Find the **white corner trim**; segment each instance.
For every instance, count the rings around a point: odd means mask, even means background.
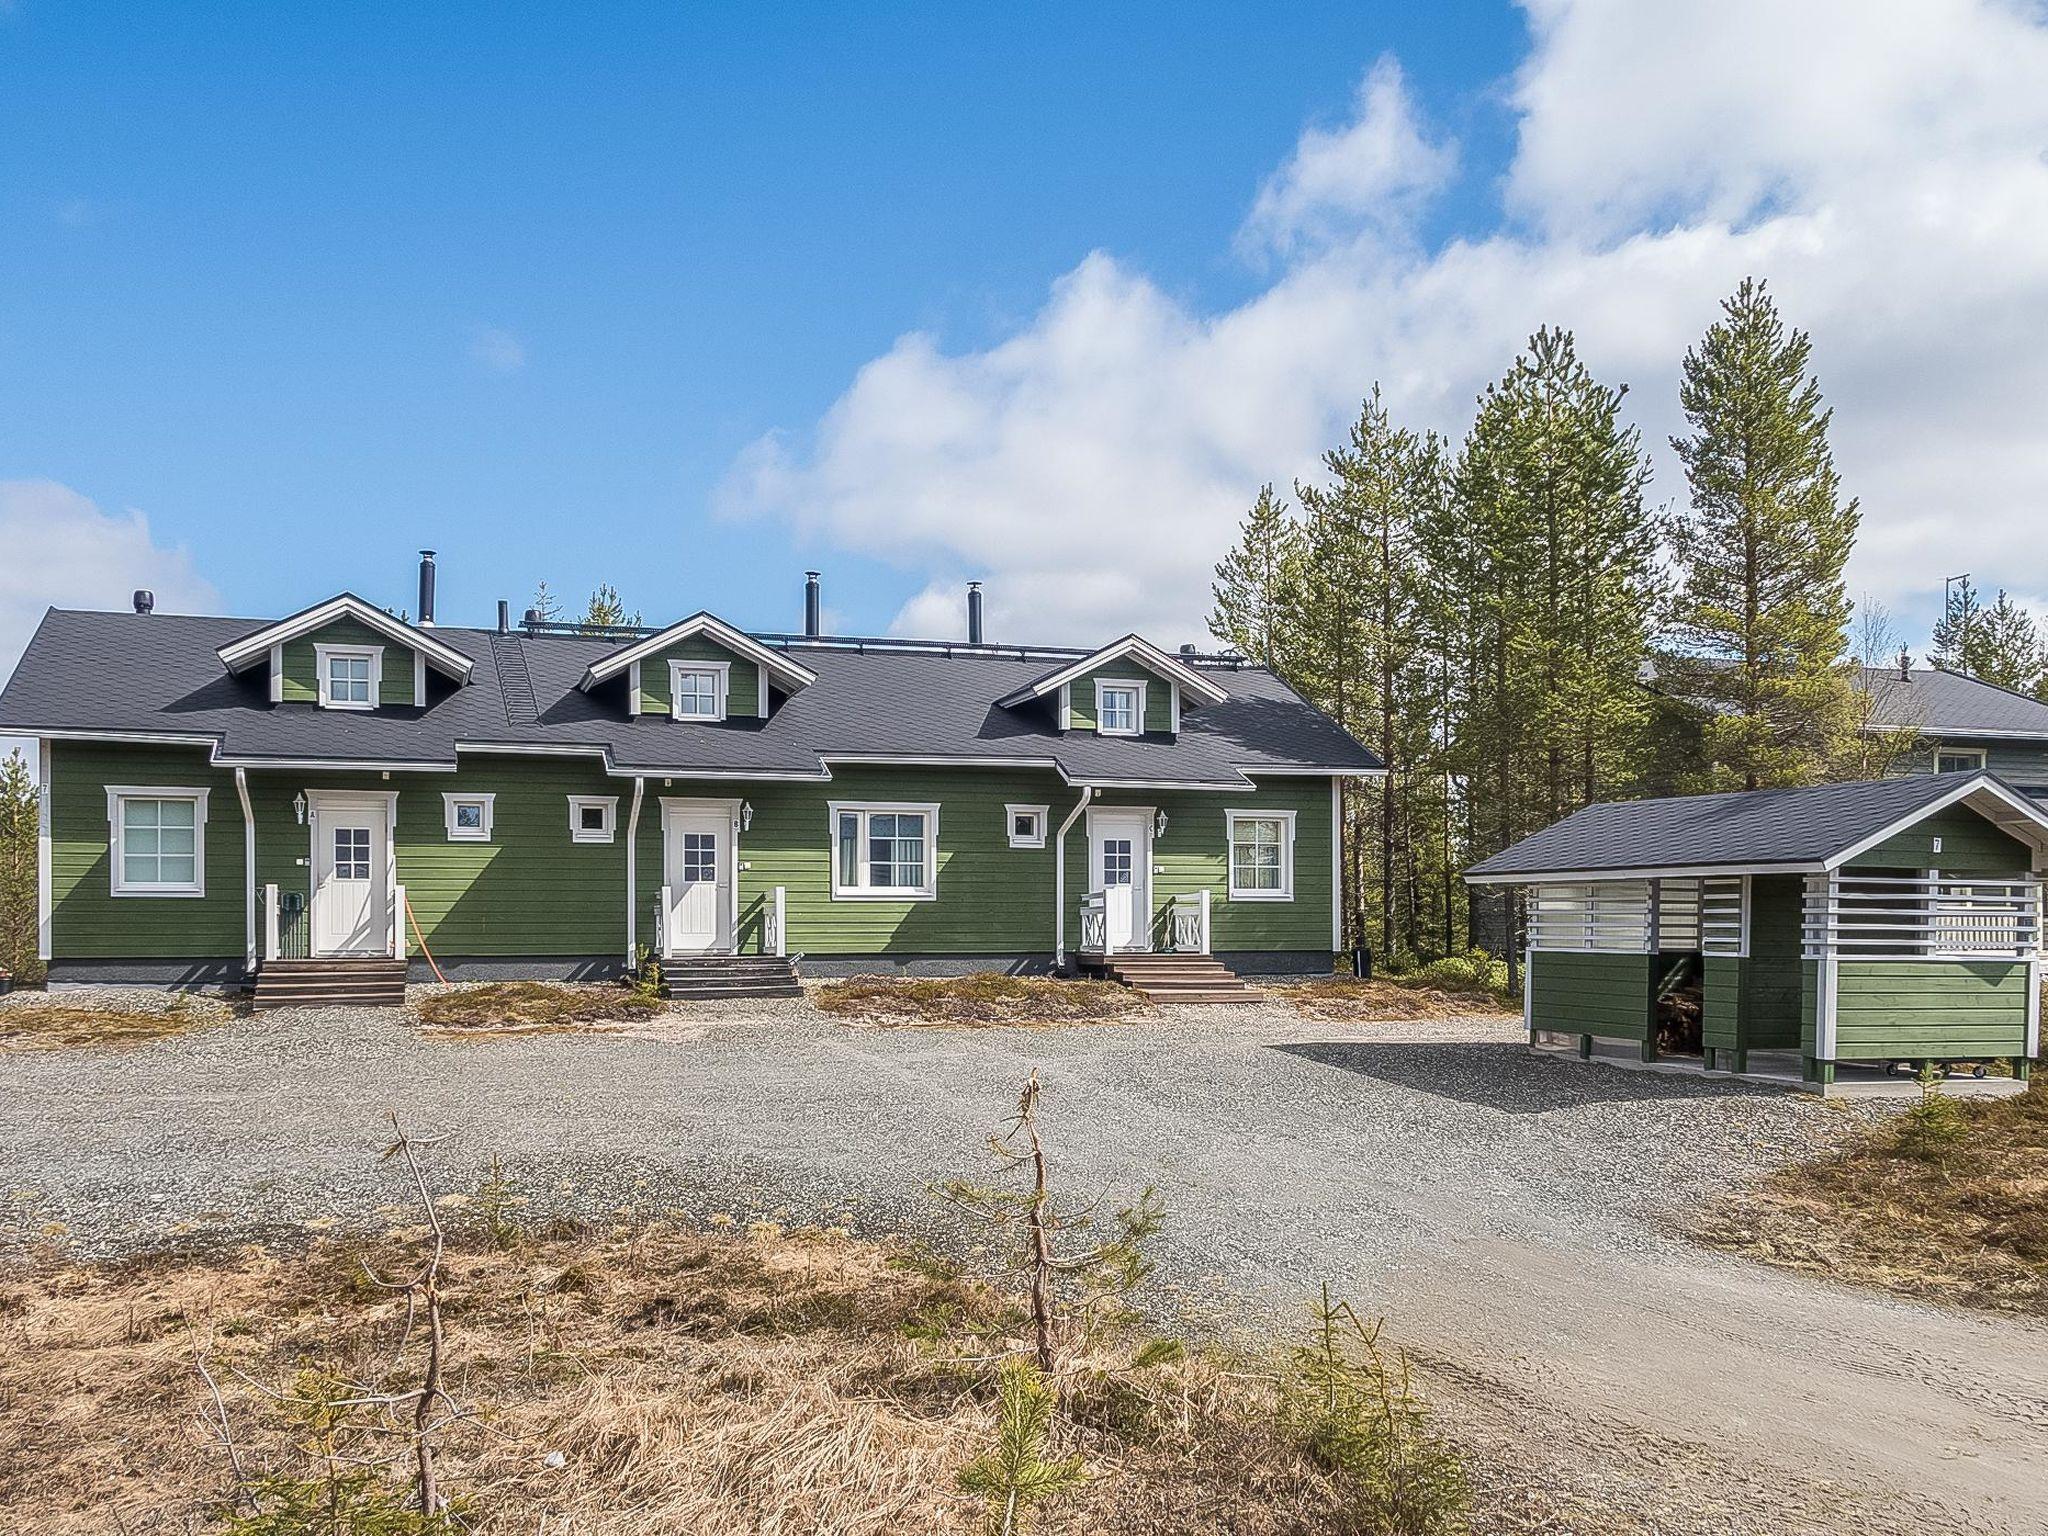
[[[634,660],[628,667],[628,716],[637,718],[641,713],[642,675],[642,663]]]
[[[769,674],[765,664],[756,662],[757,702],[756,714],[758,718],[765,720],[769,715]]]
[[[1181,728],[1181,691],[1178,682],[1171,682],[1169,686],[1169,731],[1177,737]]]
[[[283,701],[284,670],[283,656],[285,647],[281,643],[271,645],[268,654],[268,686],[269,700],[273,705]]]
[[[1096,732],[1101,736],[1136,737],[1144,734],[1148,695],[1148,683],[1140,679],[1098,677],[1094,680]],[[1103,724],[1105,695],[1111,692],[1135,692],[1135,700],[1132,729],[1111,730]]]
[[[569,795],[568,800],[568,816],[571,841],[580,844],[609,844],[615,841],[618,796]],[[588,828],[583,825],[583,811],[595,808],[603,813],[603,825],[598,828]]]
[[[669,658],[668,663],[670,694],[670,713],[673,720],[685,723],[702,723],[723,721],[727,718],[730,681],[730,662],[687,658]],[[715,713],[708,715],[682,713],[679,708],[680,690],[678,685],[682,677],[694,674],[710,675],[715,680]]]
[[[426,661],[424,653],[416,649],[412,652],[414,661],[413,674],[413,692],[412,703],[414,707],[424,707],[426,703]]]
[[[105,786],[109,828],[109,867],[110,894],[119,897],[203,899],[206,893],[206,864],[205,835],[210,789],[188,786],[109,785]],[[194,802],[194,881],[188,885],[129,885],[124,879],[124,836],[121,802],[128,799],[182,799]]]
[[[244,824],[245,930],[245,963],[251,974],[256,969],[258,958],[256,823],[249,793],[246,768],[235,767],[233,776]]]
[[[53,754],[52,743],[46,738],[38,742],[38,832],[37,836],[38,906],[38,958],[46,962],[53,958],[53,845],[52,840]]]
[[[828,802],[827,848],[832,897],[836,900],[862,901],[928,902],[937,900],[940,804],[936,802],[835,801]],[[874,888],[863,884],[843,885],[838,859],[838,830],[841,813],[855,813],[861,815],[861,846],[857,852],[857,866],[864,878],[868,862],[866,852],[868,818],[874,814],[906,813],[924,816],[923,855],[924,883],[918,888]]]
[[[315,642],[318,701],[321,708],[367,712],[381,706],[381,684],[384,646],[332,645]],[[330,659],[368,659],[368,703],[335,701],[331,696]]]
[[[1073,729],[1072,704],[1072,692],[1070,684],[1061,684],[1058,695],[1058,717],[1059,729],[1063,732]]]
[[[1343,896],[1344,878],[1343,841],[1344,821],[1340,778],[1332,776],[1331,781],[1331,929],[1333,954],[1343,949]],[[1525,1011],[1528,991],[1527,973],[1524,969]]]
[[[637,853],[638,827],[645,788],[645,777],[636,775],[633,779],[633,791],[630,804],[625,856],[626,938],[626,963],[630,972],[638,966],[637,921]],[[637,695],[637,674],[633,683]]]
[[[453,842],[491,842],[494,835],[494,810],[495,792],[444,792],[442,796],[444,804],[444,827],[446,840]],[[482,809],[480,829],[460,828],[457,823],[457,807],[465,804],[479,804]]]
[[[1289,809],[1226,808],[1226,899],[1235,902],[1290,902],[1294,900],[1294,857],[1297,811]],[[1277,890],[1241,890],[1236,886],[1234,852],[1236,827],[1240,821],[1265,821],[1276,820],[1282,822],[1281,855],[1281,887]]]
[[[1046,836],[1049,823],[1049,805],[1005,804],[1005,830],[1008,846],[1014,849],[1043,849],[1046,845]],[[1015,830],[1016,818],[1026,815],[1036,817],[1036,836],[1020,837]]]

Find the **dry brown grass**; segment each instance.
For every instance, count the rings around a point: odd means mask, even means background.
[[[981,973],[955,978],[919,978],[860,976],[822,986],[814,995],[817,1007],[851,1021],[886,1024],[918,1024],[963,1026],[1072,1024],[1122,1019],[1145,1011],[1143,1000],[1131,990],[1113,982]]]
[[[1954,1100],[1943,1114],[1957,1126],[1950,1147],[1931,1146],[1910,1115],[1852,1134],[1844,1146],[1824,1158],[1785,1168],[1757,1185],[1728,1194],[1710,1206],[1693,1228],[1698,1239],[1772,1264],[1972,1307],[2048,1316],[2048,1085],[2038,1081],[2024,1094],[1992,1100]]]
[[[186,1033],[194,1029],[218,1023],[233,1015],[228,1006],[214,1001],[177,998],[161,1009],[125,1009],[38,1001],[14,1003],[0,1009],[0,1049],[47,1049],[132,1046]]]
[[[966,1532],[980,1528],[980,1511],[956,1488],[959,1469],[993,1444],[993,1362],[1026,1326],[1012,1300],[902,1252],[821,1231],[710,1237],[659,1225],[603,1234],[520,1238],[503,1251],[480,1239],[452,1251],[444,1271],[448,1374],[456,1400],[477,1415],[441,1435],[440,1476],[477,1533],[666,1536],[744,1531],[804,1533]],[[367,1283],[350,1244],[318,1241],[308,1251],[47,1270],[0,1283],[0,1529],[45,1534],[203,1530],[229,1508],[228,1458],[201,1419],[211,1407],[194,1352],[204,1349],[250,1474],[311,1470],[276,1394],[309,1369],[400,1387],[418,1378],[418,1336],[401,1350],[402,1304]],[[1314,1533],[1347,1530],[1326,1477],[1278,1437],[1265,1382],[1194,1358],[1148,1369],[1097,1370],[1084,1360],[1063,1376],[1062,1446],[1085,1456],[1093,1479],[1042,1514],[1042,1532]],[[365,1436],[357,1444],[395,1491],[405,1482],[406,1442]],[[369,1244],[369,1260],[387,1273],[406,1269],[413,1235],[394,1233]]]
[[[577,1030],[648,1019],[665,1011],[662,1001],[613,985],[574,985],[524,981],[454,986],[430,993],[416,1001],[412,1010],[422,1026],[436,1030],[495,1033],[528,1033]]]
[[[1451,990],[1432,985],[1379,977],[1361,980],[1345,974],[1272,988],[1305,1017],[1336,1021],[1387,1022],[1512,1015],[1516,1011],[1490,992]]]

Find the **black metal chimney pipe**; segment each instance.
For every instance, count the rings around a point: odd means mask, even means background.
[[[970,644],[979,645],[983,643],[983,602],[980,581],[969,581],[967,594],[968,640]]]
[[[497,603],[497,628],[500,633],[508,632],[510,628],[510,619],[509,600],[499,599]]]
[[[424,627],[432,627],[435,622],[435,591],[436,583],[435,550],[422,548],[419,574],[418,623]]]
[[[821,604],[819,571],[806,571],[804,621],[804,632],[807,637],[818,637],[821,633]]]

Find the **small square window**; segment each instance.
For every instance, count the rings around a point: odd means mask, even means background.
[[[383,651],[381,647],[315,645],[319,703],[323,708],[369,710],[378,708]]]
[[[1008,846],[1012,848],[1038,849],[1045,847],[1047,822],[1049,807],[1011,804],[1005,807]]]
[[[1986,755],[1983,749],[1955,748],[1940,748],[1937,754],[1937,773],[1961,773],[1982,771],[1986,765]]]
[[[726,718],[728,669],[725,665],[672,661],[670,665],[671,701],[672,718],[679,720],[716,721]]]
[[[495,793],[457,793],[443,792],[446,835],[449,841],[467,841],[488,842],[493,838]]]
[[[1294,814],[1290,812],[1231,812],[1227,813],[1229,849],[1228,892],[1231,899],[1245,901],[1289,901],[1293,899],[1293,864]]]
[[[569,801],[569,824],[572,841],[580,843],[610,843],[614,841],[616,797],[596,797],[570,796]]]
[[[1098,680],[1096,685],[1097,729],[1100,734],[1134,736],[1142,733],[1145,703],[1145,685],[1137,682],[1110,682]]]

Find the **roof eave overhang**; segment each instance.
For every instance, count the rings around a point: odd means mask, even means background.
[[[1828,866],[1823,860],[1769,863],[1652,865],[1593,869],[1555,869],[1520,872],[1482,872],[1476,869],[1463,873],[1461,878],[1470,885],[1520,885],[1727,876],[1824,873]]]
[[[1061,687],[1111,661],[1133,656],[1151,672],[1173,682],[1199,702],[1214,704],[1229,698],[1229,692],[1207,677],[1134,633],[1041,677],[997,701],[999,707],[1009,708],[1049,695]]]
[[[623,673],[632,665],[678,642],[702,634],[743,658],[767,669],[791,693],[816,681],[815,673],[707,612],[697,613],[659,632],[610,653],[591,664],[578,686],[584,692]]]
[[[424,630],[408,624],[350,594],[342,594],[219,647],[216,654],[230,674],[243,672],[266,658],[274,647],[296,639],[340,618],[352,618],[401,645],[419,651],[429,665],[458,682],[467,684],[475,668],[473,659],[429,635]]]

